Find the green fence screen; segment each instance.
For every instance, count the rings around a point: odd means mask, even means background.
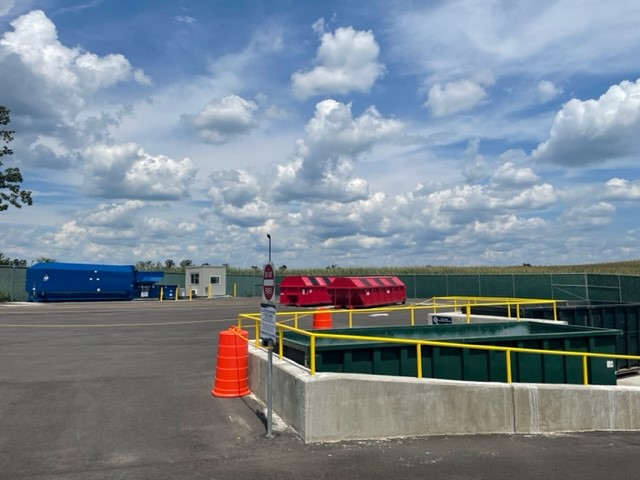
[[[589,274],[516,274],[494,275],[461,274],[451,275],[398,275],[399,279],[406,285],[407,297],[411,299],[426,299],[436,296],[486,296],[532,298],[583,301],[618,302],[640,302],[640,276]],[[0,266],[0,301],[27,301],[27,296],[25,289],[27,267]],[[261,272],[257,271],[254,275],[227,275],[227,295],[242,297],[261,297]],[[177,285],[184,289],[184,273],[166,273],[161,283],[165,285]],[[283,279],[279,276],[277,283]]]

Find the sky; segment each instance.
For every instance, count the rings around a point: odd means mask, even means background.
[[[2,157],[4,167],[20,167],[24,188],[32,191],[34,205],[0,212],[0,252],[10,258],[117,264],[187,260],[243,268],[265,264],[271,235],[273,263],[293,268],[336,266],[509,265],[564,265],[640,259],[640,3],[636,0],[461,0],[457,1],[249,0],[0,0],[0,104],[10,109],[13,155]]]

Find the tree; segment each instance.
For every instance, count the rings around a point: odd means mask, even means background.
[[[150,261],[140,261],[136,262],[135,267],[138,270],[151,270],[153,267],[153,262],[149,260]]]
[[[0,160],[0,211],[7,210],[10,205],[20,209],[23,205],[32,205],[31,191],[23,190],[20,188],[23,178],[19,169],[11,166],[3,171],[1,168],[4,163]],[[7,145],[13,140],[14,131],[4,130],[0,130],[0,140],[5,143],[0,150],[0,157],[13,154],[13,151]],[[10,110],[0,105],[0,125],[7,125],[10,121]]]
[[[165,269],[169,270],[174,268],[176,265],[175,261],[171,259],[167,259],[166,261],[165,259]]]
[[[0,265],[7,266],[17,266],[26,267],[27,265],[27,261],[23,259],[12,259],[8,257],[7,257],[2,253],[0,251]]]
[[[189,259],[185,259],[181,261],[180,265],[183,270],[187,267],[191,266],[193,265],[193,261]]]
[[[56,260],[52,258],[44,257],[40,257],[36,259],[36,263],[52,263],[56,262]]]

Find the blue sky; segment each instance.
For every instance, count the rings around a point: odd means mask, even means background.
[[[373,1],[236,1],[0,0],[0,104],[10,109],[14,156],[3,157],[6,166],[20,167],[35,205],[0,213],[0,253],[31,262],[41,256],[69,262],[130,263],[171,259],[246,267],[265,262],[268,232],[273,238],[273,262],[291,267],[358,266],[571,264],[640,259],[640,4],[636,1]]]

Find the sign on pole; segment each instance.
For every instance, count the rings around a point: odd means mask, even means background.
[[[263,280],[262,284],[263,296],[263,301],[270,303],[274,302],[272,301],[275,294],[275,271],[272,263],[266,263],[263,268]]]
[[[273,302],[273,298],[275,294],[276,281],[274,268],[271,262],[271,237],[268,233],[269,243],[269,262],[264,265],[262,281],[262,292],[263,302],[260,309],[260,337],[263,345],[268,347],[267,391],[267,438],[272,438],[272,422],[273,368],[273,350],[276,340],[276,308]]]
[[[263,345],[268,346],[275,344],[276,338],[276,308],[274,304],[262,303],[260,309],[260,338],[262,341]]]

